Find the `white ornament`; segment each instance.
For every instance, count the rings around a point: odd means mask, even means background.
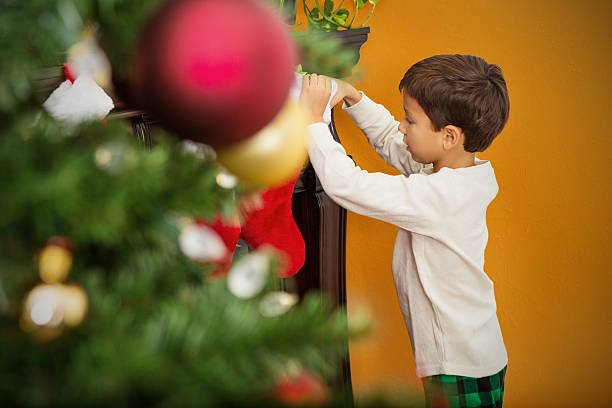
[[[297,294],[293,294],[281,291],[274,292],[271,292],[265,295],[261,301],[259,306],[261,314],[265,316],[272,317],[278,316],[284,314],[294,306],[298,302],[299,298]]]
[[[192,223],[182,228],[179,238],[179,246],[183,253],[189,258],[195,261],[202,262],[213,262],[223,260],[227,255],[227,249],[224,243],[217,233],[208,226]]]
[[[86,293],[81,287],[74,285],[57,284],[39,284],[29,292],[26,298],[23,312],[27,323],[32,328],[59,328],[64,325],[73,327],[79,325],[85,317],[88,307],[88,301]]]
[[[33,304],[30,313],[30,317],[32,321],[37,325],[42,326],[49,324],[52,320],[54,316],[57,306],[49,301],[42,300]]]
[[[113,109],[114,105],[112,99],[90,78],[81,74],[72,84],[68,79],[58,86],[43,104],[44,108],[57,120],[64,121],[75,124],[86,121],[101,120]]]
[[[229,290],[236,296],[243,299],[249,299],[254,297],[262,291],[265,286],[268,276],[270,265],[270,254],[263,251],[252,252],[242,257],[235,263],[231,267],[227,281]]]
[[[226,171],[221,171],[223,172],[218,173],[216,177],[216,181],[219,186],[226,189],[230,189],[235,187],[238,183],[238,178],[235,176]]]
[[[63,312],[60,284],[41,284],[32,289],[26,298],[25,307],[25,312],[30,320],[36,325],[42,327],[58,327],[62,322],[64,317]]]

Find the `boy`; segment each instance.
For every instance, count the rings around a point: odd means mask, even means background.
[[[314,75],[304,77],[300,102],[311,115],[309,156],[312,164],[327,194],[340,205],[354,212],[394,224],[399,227],[393,254],[392,270],[400,305],[415,355],[417,376],[423,379],[427,406],[502,407],[507,356],[496,314],[493,284],[484,271],[484,253],[487,241],[486,210],[499,189],[490,162],[477,159],[474,153],[484,151],[505,126],[509,112],[509,100],[505,81],[500,68],[472,55],[437,55],[416,63],[406,73],[399,85],[406,115],[400,123],[396,122],[385,108],[373,102],[346,82],[338,81],[338,90],[331,101],[332,106],[343,99],[343,108],[366,135],[370,143],[384,160],[403,174],[395,176],[379,173],[369,173],[355,166],[341,145],[335,142],[321,118],[331,92],[331,78]]]

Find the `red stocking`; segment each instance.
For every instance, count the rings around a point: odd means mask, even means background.
[[[264,244],[269,244],[281,251],[288,257],[285,267],[278,274],[282,277],[289,277],[297,273],[303,265],[305,260],[305,246],[303,238],[293,218],[291,202],[294,185],[298,176],[291,181],[278,187],[267,190],[262,194],[263,207],[250,213],[242,229],[241,236],[250,247],[255,249]]]
[[[273,246],[284,254],[285,258],[278,275],[282,277],[289,277],[297,273],[303,265],[305,260],[305,245],[301,234],[293,218],[291,202],[294,185],[297,179],[297,175],[293,180],[281,186],[264,191],[261,195],[262,207],[248,212],[242,228],[238,225],[223,221],[218,217],[213,224],[206,224],[216,231],[225,243],[229,253],[229,258],[218,264],[212,276],[228,273],[231,266],[231,257],[240,236],[254,250],[265,244]]]

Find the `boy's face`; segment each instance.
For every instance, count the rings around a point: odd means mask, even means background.
[[[405,113],[405,117],[399,124],[398,129],[404,136],[403,140],[412,156],[417,162],[424,164],[429,164],[439,159],[443,152],[444,128],[436,132],[430,119],[420,106],[417,101],[404,92],[403,95],[403,104]]]

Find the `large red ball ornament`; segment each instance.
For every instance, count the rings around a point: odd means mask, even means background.
[[[169,130],[181,137],[209,144],[216,147],[230,145],[253,135],[275,117],[285,102],[294,79],[293,73],[297,58],[295,47],[288,30],[278,15],[265,2],[254,0],[173,0],[161,7],[147,23],[135,52],[132,83],[137,101]]]

